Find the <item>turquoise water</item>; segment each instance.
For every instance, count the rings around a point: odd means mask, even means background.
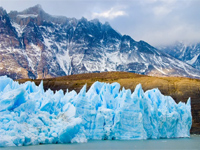
[[[137,149],[146,150],[200,150],[200,136],[194,136],[194,135],[189,138],[169,139],[149,140],[144,140],[124,141],[120,141],[116,140],[110,141],[111,140],[99,141],[88,141],[87,143],[77,144],[78,143],[70,144],[58,144],[40,145],[32,146],[12,147],[5,147],[0,149],[7,150],[139,150]]]

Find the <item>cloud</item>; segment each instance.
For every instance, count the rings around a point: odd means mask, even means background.
[[[158,6],[160,7],[155,7],[154,10],[154,14],[157,16],[163,16],[169,14],[172,10],[162,6]]]
[[[177,4],[177,0],[145,0],[140,3],[141,5],[141,7],[147,7],[149,10],[150,11],[157,17],[162,17],[169,14],[169,13],[173,11],[174,7],[175,9],[177,5],[176,2]]]
[[[118,10],[117,8],[113,7],[108,10],[101,12],[95,12],[92,14],[92,18],[102,18],[113,19],[118,17],[127,15],[127,13],[123,10]]]

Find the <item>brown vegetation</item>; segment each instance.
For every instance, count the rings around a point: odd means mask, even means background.
[[[121,84],[121,87],[125,87],[127,89],[131,89],[132,93],[133,92],[137,84],[141,83],[144,91],[154,88],[159,88],[159,89],[164,95],[168,95],[172,96],[177,103],[180,101],[185,102],[187,101],[189,97],[191,97],[192,113],[193,119],[193,123],[191,131],[191,133],[195,133],[200,134],[200,80],[187,78],[177,77],[156,77],[134,74],[135,73],[119,72],[106,72],[102,73],[93,73],[74,75],[67,76],[48,79],[44,79],[43,81],[44,87],[45,90],[49,88],[53,90],[58,90],[62,89],[66,92],[66,89],[73,90],[79,92],[83,85],[87,84],[87,89],[96,81],[105,82],[110,83],[117,82]],[[28,80],[30,81],[34,81],[37,85],[42,81],[40,80],[20,79],[19,82],[22,83]]]

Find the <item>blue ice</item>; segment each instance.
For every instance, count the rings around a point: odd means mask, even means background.
[[[130,89],[124,89],[120,90],[120,83],[115,83],[109,84],[107,83],[95,82],[86,93],[86,86],[84,86],[78,94],[74,91],[67,92],[65,93],[61,90],[54,92],[50,89],[45,91],[43,87],[43,82],[38,86],[31,82],[20,84],[5,76],[1,76],[0,79],[0,146],[12,146],[35,145],[37,144],[85,142],[90,139],[96,139],[100,140],[105,139],[134,140],[132,139],[149,139],[170,138],[189,137],[192,122],[190,98],[185,105],[185,103],[181,102],[177,104],[171,97],[162,95],[158,89],[154,89],[144,92],[142,88],[141,84],[137,85],[134,92],[132,94]]]

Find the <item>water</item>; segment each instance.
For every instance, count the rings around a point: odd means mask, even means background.
[[[76,144],[78,143],[70,144],[59,144],[39,145],[33,146],[13,147],[5,147],[0,149],[5,150],[139,150],[188,150],[200,150],[200,136],[194,136],[194,135],[190,137],[192,138],[169,139],[149,140],[144,140],[124,141],[120,141],[116,140],[110,141],[109,140],[103,141],[89,141],[88,143]]]

